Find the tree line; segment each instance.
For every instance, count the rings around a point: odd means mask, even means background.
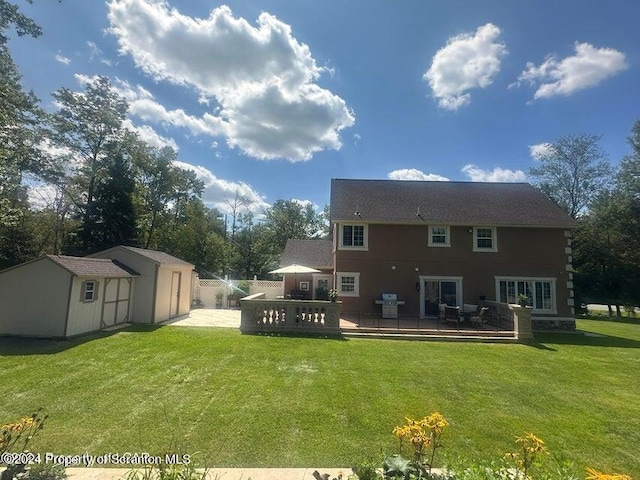
[[[327,212],[317,213],[312,206],[289,200],[278,200],[264,212],[264,218],[256,222],[247,200],[238,193],[227,201],[231,209],[231,219],[216,208],[209,208],[202,200],[204,185],[194,172],[176,166],[177,154],[171,147],[152,147],[124,126],[129,104],[105,76],[87,80],[81,93],[62,87],[51,94],[58,108],[54,113],[45,113],[34,93],[23,90],[20,73],[9,52],[7,32],[13,28],[19,36],[39,37],[41,28],[21,13],[16,5],[0,0],[0,215],[0,270],[48,254],[84,255],[122,244],[165,251],[193,263],[203,276],[228,276],[250,278],[255,274],[262,276],[276,265],[287,238],[312,238],[328,234]]]
[[[632,153],[622,158],[617,168],[612,168],[599,144],[600,137],[596,135],[566,135],[551,144],[541,156],[539,165],[529,171],[529,175],[537,181],[537,186],[568,214],[579,222],[574,234],[572,249],[576,298],[575,302],[577,306],[588,303],[608,304],[610,315],[614,306],[617,316],[621,316],[621,305],[630,309],[640,304],[640,119],[634,123],[628,138]]]

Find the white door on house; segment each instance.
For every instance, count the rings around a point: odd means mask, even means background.
[[[170,311],[170,317],[174,317],[179,314],[180,296],[181,272],[173,272],[172,275],[171,288]]]
[[[313,274],[313,287],[312,298],[317,299],[328,300],[328,292],[332,287],[332,282],[333,276],[330,274]],[[323,290],[322,297],[324,297],[324,291],[326,291],[327,298],[319,298],[318,297],[319,288]]]
[[[437,277],[421,276],[422,287],[420,292],[421,300],[421,317],[438,315],[438,304],[444,303],[450,306],[462,306],[462,277]]]

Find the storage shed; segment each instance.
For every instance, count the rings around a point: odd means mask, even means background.
[[[131,321],[135,323],[159,323],[180,315],[188,314],[190,310],[192,297],[192,277],[193,265],[178,258],[163,252],[127,246],[117,246],[94,254],[89,257],[114,259],[140,273],[135,282],[135,299],[131,313]]]
[[[134,278],[138,274],[116,260],[52,255],[47,256],[16,266],[0,272],[0,334],[45,337],[68,337],[98,330],[120,323],[129,322]]]

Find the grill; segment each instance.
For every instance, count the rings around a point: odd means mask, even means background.
[[[405,302],[397,299],[397,294],[389,293],[383,293],[381,300],[376,300],[375,303],[382,306],[382,318],[394,319],[398,318],[398,305],[404,305]]]

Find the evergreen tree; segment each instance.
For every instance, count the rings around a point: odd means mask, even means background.
[[[88,247],[88,251],[98,251],[118,245],[136,245],[136,218],[134,210],[133,201],[136,186],[129,160],[125,156],[120,146],[114,146],[108,155],[109,161],[105,178],[100,182],[96,188],[95,198],[89,214],[93,217],[91,221],[94,226],[89,239],[81,239]],[[87,231],[83,230],[83,234]]]

